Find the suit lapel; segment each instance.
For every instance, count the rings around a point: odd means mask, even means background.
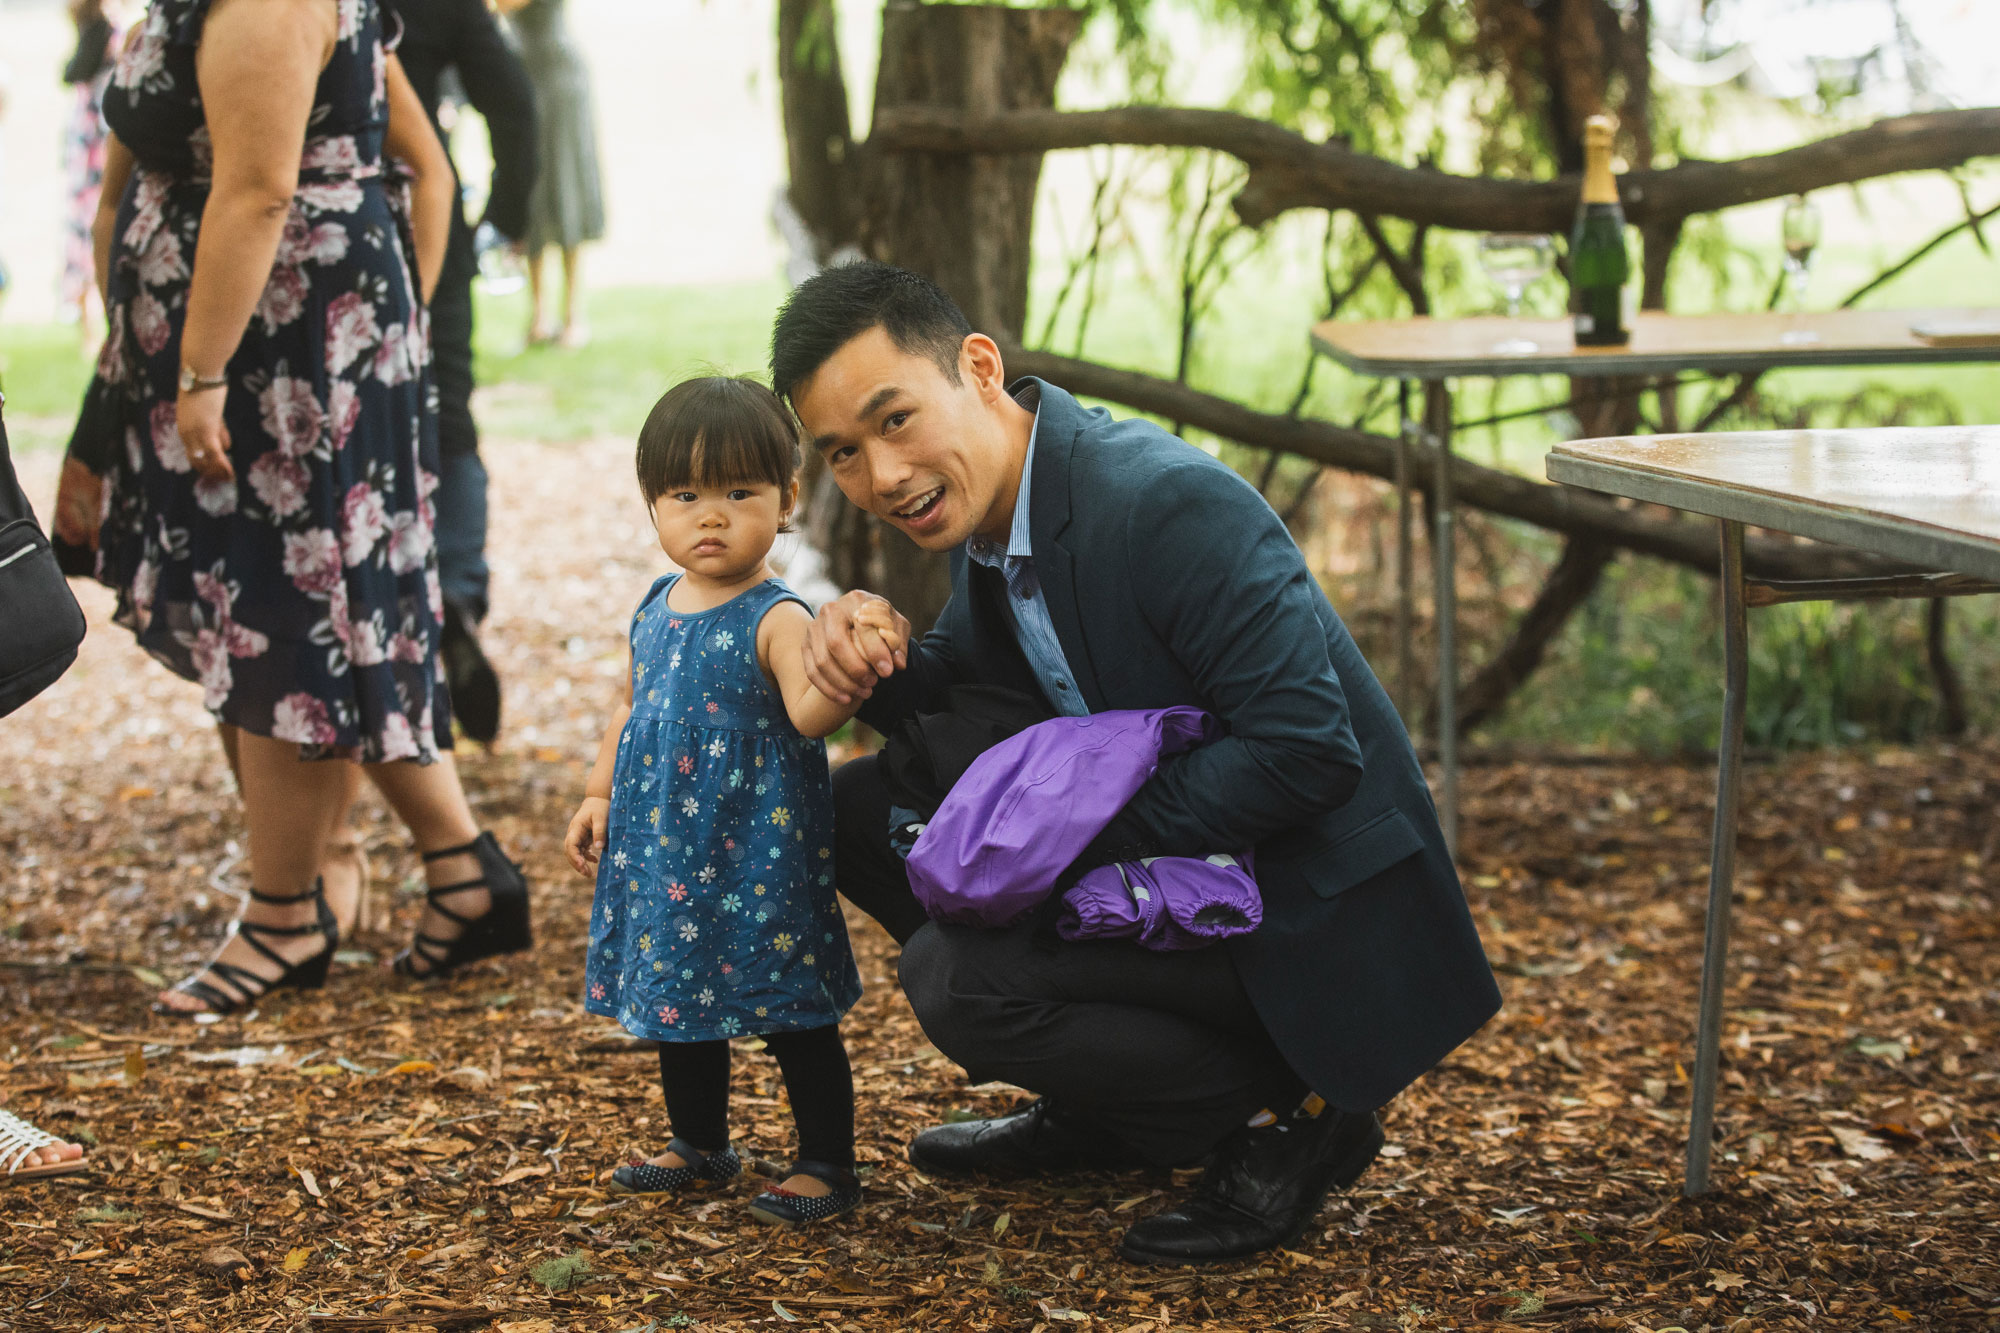
[[[1040,416],[1034,444],[1035,454],[1030,503],[1030,536],[1038,579],[1061,647],[1086,706],[1094,713],[1106,708],[1084,631],[1075,559],[1065,541],[1072,524],[1070,474],[1076,437],[1087,417],[1071,395],[1039,379]]]

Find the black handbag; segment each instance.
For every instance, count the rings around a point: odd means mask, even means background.
[[[86,631],[85,617],[56,563],[54,554],[18,482],[7,446],[4,417],[0,415],[0,717],[13,712],[57,680],[73,662]]]

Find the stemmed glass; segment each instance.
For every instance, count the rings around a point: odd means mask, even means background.
[[[1788,308],[1795,313],[1802,312],[1811,259],[1822,235],[1822,219],[1819,210],[1804,194],[1792,196],[1787,202],[1781,215],[1781,234]],[[1794,328],[1782,333],[1781,342],[1787,345],[1811,344],[1820,341],[1818,333],[1808,329]]]
[[[1551,270],[1554,260],[1554,248],[1549,236],[1539,233],[1508,233],[1486,233],[1479,241],[1480,263],[1487,276],[1504,294],[1507,304],[1507,317],[1511,320],[1519,319],[1521,299],[1526,288]],[[1514,335],[1497,342],[1492,350],[1501,355],[1527,355],[1541,350],[1535,341]]]

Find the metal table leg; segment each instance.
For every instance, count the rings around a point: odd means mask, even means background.
[[[1683,1195],[1694,1197],[1710,1189],[1709,1173],[1733,887],[1747,682],[1747,630],[1743,556],[1743,524],[1724,520],[1720,524],[1725,664],[1724,706],[1718,745],[1719,757],[1700,1006]]]
[[[1410,436],[1419,424],[1409,414],[1409,380],[1398,381],[1398,427],[1394,455],[1394,481],[1396,493],[1395,550],[1396,601],[1394,630],[1397,654],[1394,697],[1408,725],[1416,702],[1414,689],[1415,671],[1413,635],[1414,604],[1411,505],[1412,494],[1409,449]]]
[[[1427,427],[1437,454],[1433,501],[1435,534],[1433,544],[1438,670],[1435,735],[1440,769],[1440,820],[1448,850],[1455,856],[1458,846],[1459,780],[1457,749],[1455,624],[1456,620],[1454,500],[1451,474],[1452,450],[1449,396],[1442,385],[1425,386]]]

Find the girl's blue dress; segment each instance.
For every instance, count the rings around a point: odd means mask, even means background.
[[[667,575],[652,586],[631,623],[633,709],[619,741],[606,840],[597,878],[586,972],[586,1007],[645,1039],[691,1041],[814,1028],[836,1022],[860,997],[861,988],[834,888],[832,798],[824,744],[799,734],[756,659],[757,627],[765,614],[783,600],[804,602],[780,580],[771,579],[706,612],[684,615],[668,609],[667,594],[680,575]]]

